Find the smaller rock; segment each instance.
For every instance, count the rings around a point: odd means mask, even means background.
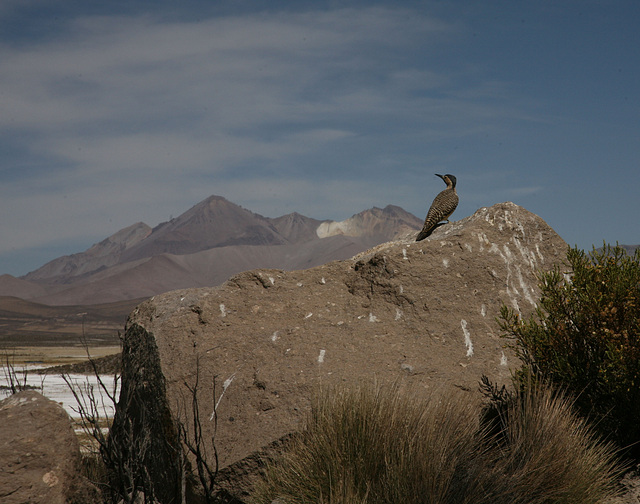
[[[4,504],[33,503],[62,504],[70,503],[77,504],[99,502],[99,491],[79,473],[81,459],[78,441],[69,416],[59,404],[46,398],[36,391],[22,391],[0,401],[0,484],[0,501]]]

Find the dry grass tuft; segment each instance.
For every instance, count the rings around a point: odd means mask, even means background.
[[[325,389],[317,395],[305,430],[295,438],[281,456],[267,464],[264,480],[254,493],[254,502],[268,504],[274,501],[284,504],[321,503],[359,504],[374,503],[510,504],[515,503],[599,503],[615,494],[615,480],[620,471],[612,446],[597,442],[587,424],[573,413],[569,400],[544,388],[513,397],[500,412],[499,417],[503,430],[496,435],[481,425],[480,405],[461,393],[444,396],[423,396],[396,383],[389,385],[359,385],[352,388]]]
[[[521,502],[530,504],[541,503],[602,503],[618,494],[617,481],[624,469],[617,456],[617,449],[614,444],[601,442],[587,422],[574,411],[573,402],[566,396],[547,387],[533,385],[508,398],[499,413],[501,428],[497,438],[489,439],[486,454],[490,470],[483,478],[482,486],[495,503]]]

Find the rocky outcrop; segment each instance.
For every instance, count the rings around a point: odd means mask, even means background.
[[[309,408],[309,398],[318,386],[361,380],[393,380],[401,377],[424,388],[440,390],[456,387],[475,394],[482,374],[500,382],[507,382],[515,359],[503,342],[496,318],[503,303],[526,315],[534,309],[538,295],[536,271],[550,269],[565,258],[567,245],[542,219],[511,202],[480,209],[470,217],[437,228],[429,238],[416,244],[414,232],[399,240],[382,244],[350,260],[338,261],[302,271],[254,270],[236,275],[219,287],[172,291],[148,300],[133,310],[126,325],[125,344],[123,378],[123,396],[147,400],[144,422],[136,425],[143,430],[149,426],[171,433],[154,457],[159,458],[179,449],[171,422],[181,419],[190,425],[188,388],[199,382],[199,403],[204,439],[215,438],[223,485],[227,481],[228,491],[239,496],[249,483],[251,454],[299,429]],[[182,482],[179,474],[167,475],[165,470],[156,480],[177,490]],[[137,416],[135,411],[122,400],[118,412],[120,420]]]
[[[79,474],[80,457],[79,444],[71,424],[71,419],[61,406],[34,391],[23,391],[8,397],[0,402],[0,501],[4,504],[40,503],[55,504],[87,504],[99,501],[98,491]]]

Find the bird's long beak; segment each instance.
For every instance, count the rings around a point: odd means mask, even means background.
[[[437,176],[444,180],[444,176],[440,174],[434,174]]]

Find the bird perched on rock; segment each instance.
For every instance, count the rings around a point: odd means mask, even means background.
[[[428,212],[422,229],[416,238],[416,241],[420,241],[430,235],[440,221],[445,221],[449,222],[449,217],[457,207],[459,199],[456,190],[456,177],[449,174],[443,175],[435,174],[446,182],[447,188],[438,194],[434,200]]]

